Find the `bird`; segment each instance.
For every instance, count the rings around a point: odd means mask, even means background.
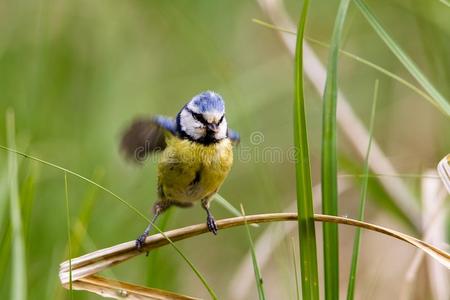
[[[153,218],[142,234],[136,240],[136,247],[139,251],[144,245],[145,241],[158,217],[172,206],[183,207],[191,207],[196,202],[200,201],[202,207],[206,212],[206,224],[209,231],[216,235],[218,230],[215,220],[210,210],[210,203],[229,173],[233,163],[233,147],[239,143],[240,137],[236,131],[228,128],[227,120],[225,114],[225,104],[223,98],[218,93],[208,90],[198,94],[182,107],[174,119],[158,115],[151,117],[135,119],[124,132],[121,139],[120,148],[127,158],[141,163],[150,155],[160,152],[158,164],[157,198],[152,207]]]

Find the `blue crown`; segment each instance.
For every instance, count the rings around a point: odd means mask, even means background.
[[[218,94],[214,92],[210,91],[205,91],[195,96],[191,101],[199,110],[200,113],[209,112],[211,111],[224,112],[224,102],[221,96]]]

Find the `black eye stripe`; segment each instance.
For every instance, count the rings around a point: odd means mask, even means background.
[[[206,125],[210,124],[204,118],[202,114],[198,113],[197,113],[193,111],[187,107],[186,106],[186,110],[192,115],[194,119],[200,122],[205,125]],[[225,115],[224,113],[217,124],[218,125],[220,125],[224,119]]]
[[[195,119],[205,125],[208,124],[206,120],[204,118],[202,114],[196,113],[194,112],[190,109],[186,107],[186,109],[193,117]]]
[[[193,114],[194,118],[201,122],[201,123],[206,124],[207,122],[204,118],[202,114],[194,113]]]

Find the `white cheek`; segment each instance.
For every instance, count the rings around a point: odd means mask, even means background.
[[[181,128],[186,134],[194,139],[198,139],[205,135],[205,129],[203,125],[198,121],[194,119],[190,113],[186,111],[182,111],[180,118],[180,122]]]
[[[218,140],[219,140],[223,139],[227,137],[227,122],[225,118],[224,118],[222,122],[220,123],[219,127],[219,131],[215,134],[215,138]]]

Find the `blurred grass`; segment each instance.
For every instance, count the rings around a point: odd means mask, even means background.
[[[436,106],[435,102],[437,101],[428,94],[424,92],[406,79],[399,76],[384,68],[377,64],[345,50],[339,49],[339,52],[344,55],[369,67],[374,69],[395,80],[407,87],[428,101],[433,105]],[[282,28],[272,24],[256,19],[252,19],[252,21],[259,25],[275,30],[295,35],[296,33],[288,29]],[[319,45],[323,47],[330,48],[330,45],[316,39],[306,36],[305,39],[310,42],[314,44]]]
[[[292,261],[294,270],[294,274],[296,293],[296,299],[299,300],[301,299],[300,294],[300,288],[298,278],[298,272],[296,259],[296,255],[294,239],[292,237],[290,241],[291,242],[292,254]]]
[[[323,97],[323,101],[322,152],[321,168],[322,172],[321,186],[322,190],[322,214],[338,216],[338,197],[337,174],[337,140],[336,142],[337,130],[336,117],[338,85],[338,63],[339,51],[344,23],[350,2],[350,0],[341,0],[336,17],[331,42],[327,70],[327,75]],[[323,226],[323,244],[325,291],[325,299],[339,299],[339,243],[338,228],[337,224],[325,223]]]
[[[0,185],[0,218],[1,222],[5,222],[6,219],[4,215],[6,211],[8,197],[7,199],[8,187],[8,182],[7,171],[5,170],[1,170]]]
[[[259,159],[264,147],[279,147],[287,152],[292,143],[292,60],[276,35],[253,24],[251,18],[267,19],[255,2],[249,1],[107,1],[19,1],[3,0],[0,5],[0,144],[6,144],[4,113],[9,106],[16,111],[17,146],[38,157],[48,158],[82,174],[92,175],[96,167],[106,170],[100,184],[113,188],[146,215],[155,197],[156,169],[152,162],[141,168],[134,168],[123,162],[117,151],[117,143],[121,130],[133,116],[158,113],[173,116],[192,95],[203,89],[215,89],[226,99],[228,124],[242,134],[241,148],[248,149],[250,160],[236,159],[232,170],[220,193],[235,206],[242,202],[247,210],[255,213],[275,211],[287,206],[295,197],[294,164],[288,161],[276,162]],[[353,60],[343,59],[339,85],[348,96],[357,115],[368,122],[370,114],[370,99],[367,95],[377,77],[384,89],[380,90],[375,137],[399,172],[420,174],[422,169],[432,167],[450,148],[450,139],[445,138],[450,129],[449,120],[404,86]],[[448,83],[450,69],[447,53],[450,46],[450,21],[448,9],[438,1],[381,1],[366,1],[386,31],[446,98],[450,97]],[[64,255],[66,240],[64,204],[61,173],[47,168],[38,168],[33,175],[34,193],[26,239],[28,279],[33,291],[29,299],[47,299],[49,281],[57,283],[57,266]],[[229,298],[227,282],[249,247],[243,230],[231,230],[214,238],[206,236],[178,245],[205,274],[220,296]],[[154,253],[113,269],[117,277],[163,289],[209,298],[199,281],[190,280],[192,272],[171,248],[159,249],[155,259],[157,268],[148,270]],[[97,193],[89,220],[88,233],[79,254],[134,238],[144,224],[103,193]],[[354,8],[350,13],[344,48],[410,82],[414,80],[379,38],[361,14]],[[415,232],[374,178],[369,178],[367,217],[403,231]],[[312,183],[319,182],[321,106],[309,83],[305,82]],[[320,0],[312,2],[306,35],[329,43],[338,2]],[[370,268],[364,253],[384,247],[383,264],[389,265],[392,278],[400,278],[409,251],[395,244],[366,235],[363,244],[373,246],[361,253],[361,268]],[[0,216],[0,295],[10,295],[10,237],[2,234],[10,230],[8,216]],[[361,272],[356,291],[371,289],[373,297],[384,298],[395,296],[399,284],[398,280]],[[280,290],[285,264],[279,262],[290,257],[282,254],[290,249],[281,246],[274,252],[278,262],[264,269],[267,298],[273,298],[271,291],[278,290],[277,298],[288,298],[291,291]],[[196,207],[189,210],[174,209],[166,229],[203,222],[203,210]],[[361,163],[343,139],[338,145],[339,165],[346,173],[362,174]],[[86,190],[92,190],[82,182],[71,180],[70,185],[74,223],[82,208]],[[357,216],[359,190],[346,192],[340,205],[342,215]],[[23,190],[27,172],[37,164],[29,162],[21,164],[18,180],[19,190]],[[302,3],[296,0],[285,0],[295,20]],[[253,145],[249,138],[253,131],[263,132],[265,141],[260,145]],[[352,243],[353,231],[344,231],[340,236],[344,246]],[[213,203],[217,218],[227,217],[230,213]],[[7,170],[7,154],[0,151],[0,170]],[[76,299],[100,299],[84,292],[74,292]],[[326,62],[328,50],[317,47],[318,56]],[[412,179],[405,179],[412,190],[417,190],[417,183]],[[350,178],[353,186],[360,186],[361,178]],[[253,233],[256,239],[263,229],[262,225]],[[381,251],[377,251],[375,262],[381,261]],[[256,290],[249,298],[257,298]],[[21,204],[28,201],[20,196]]]
[[[25,249],[25,241],[23,229],[21,205],[20,206],[18,180],[18,168],[17,157],[11,152],[8,157],[8,176],[9,182],[11,235],[12,244],[11,259],[12,266],[11,275],[11,286],[10,295],[11,299],[19,300],[23,300],[27,299],[28,290],[27,281],[27,267]],[[14,111],[11,109],[6,112],[7,139],[9,147],[15,147],[15,122]]]
[[[55,164],[10,148],[0,145],[0,149],[6,150],[11,155],[19,155],[32,160],[36,161],[64,172],[65,176],[68,173],[106,192],[111,195],[118,200],[128,208],[149,223],[151,221],[141,213],[132,205],[128,202],[110,190],[99,184],[75,172],[62,167]],[[209,285],[203,275],[202,276],[190,259],[187,258],[187,257],[156,225],[157,224],[152,224],[153,228],[154,228],[165,237],[178,254],[182,257],[205,287],[210,295],[213,299],[217,299],[215,293]],[[69,238],[69,244],[70,242],[70,236]]]

